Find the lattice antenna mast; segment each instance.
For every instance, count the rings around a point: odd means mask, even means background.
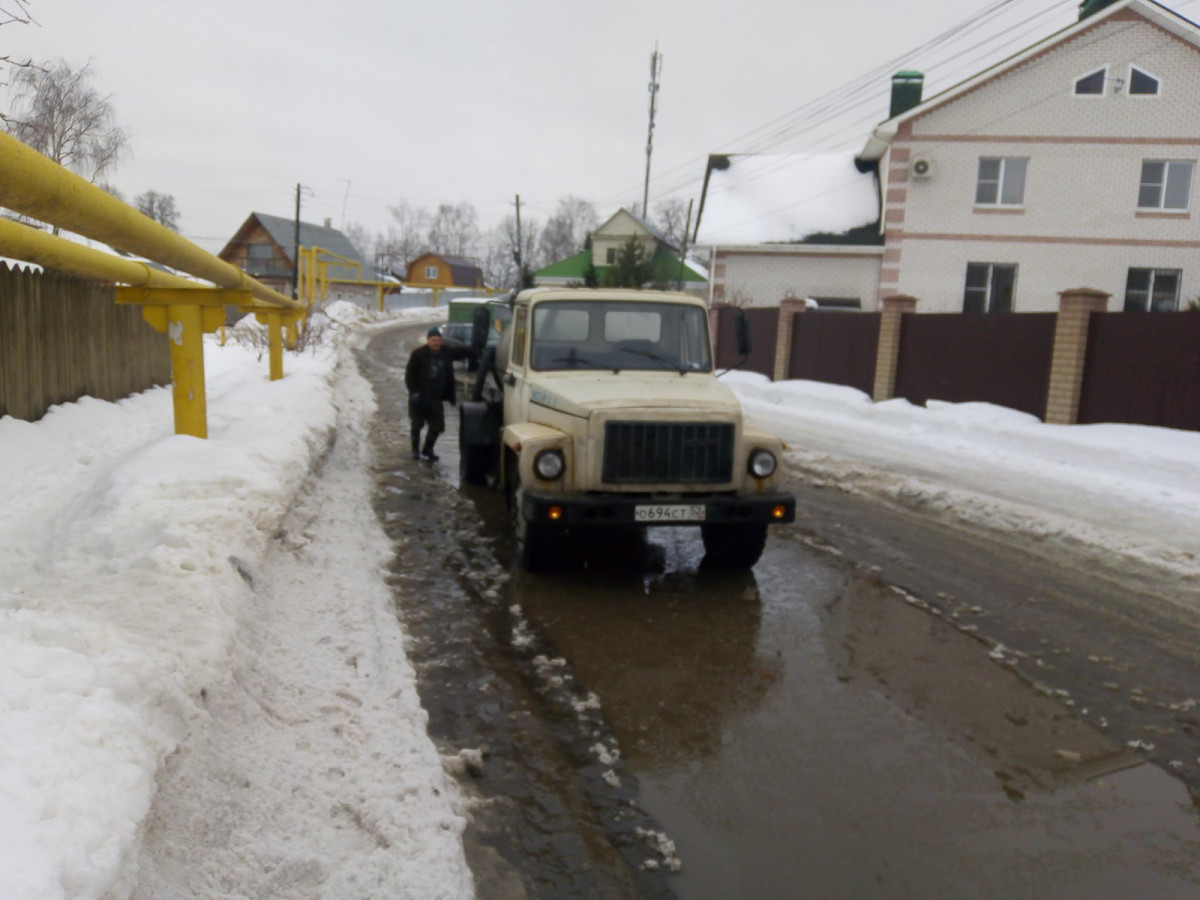
[[[649,91],[650,95],[648,136],[646,150],[646,168],[642,210],[642,217],[649,221],[648,198],[653,138],[655,119],[657,94],[660,88],[659,79],[661,73],[662,57],[658,50],[657,42],[651,57]]]

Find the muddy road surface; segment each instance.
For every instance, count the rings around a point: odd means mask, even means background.
[[[469,803],[468,854],[481,898],[829,898],[1200,898],[1200,644],[1170,585],[1130,585],[952,530],[895,509],[795,481],[800,521],[775,532],[753,572],[731,574],[706,567],[699,535],[690,529],[655,529],[642,538],[570,544],[555,570],[530,576],[514,565],[506,511],[499,493],[458,487],[454,410],[434,464],[410,458],[401,372],[423,328],[383,332],[359,357],[377,395],[378,512],[397,548],[392,577],[432,735],[462,784]]]

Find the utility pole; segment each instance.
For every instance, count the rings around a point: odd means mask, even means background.
[[[515,203],[516,213],[515,217],[516,225],[516,249],[513,255],[517,268],[517,274],[516,287],[518,291],[523,287],[524,272],[523,263],[523,243],[520,213],[520,198],[518,193],[515,197]]]
[[[649,91],[650,97],[648,139],[646,149],[646,168],[642,210],[642,215],[645,220],[649,221],[648,197],[651,163],[652,146],[656,108],[656,99],[659,88],[659,76],[661,72],[661,62],[662,58],[658,51],[657,43],[651,57]]]
[[[292,296],[294,300],[299,298],[298,284],[299,274],[300,230],[301,186],[298,182],[296,186],[295,207],[294,233],[293,274],[293,285]]]

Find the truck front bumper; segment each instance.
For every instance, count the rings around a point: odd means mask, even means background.
[[[575,494],[567,495],[533,494],[524,492],[521,513],[528,522],[555,524],[565,527],[584,527],[732,525],[790,523],[795,519],[795,501],[792,495],[780,492],[767,494],[729,493],[702,495],[654,495]]]

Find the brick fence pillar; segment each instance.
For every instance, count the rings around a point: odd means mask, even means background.
[[[1090,288],[1077,288],[1060,292],[1060,303],[1056,324],[1045,419],[1048,424],[1075,424],[1078,419],[1091,313],[1106,311],[1110,294]]]
[[[883,306],[878,339],[873,399],[877,402],[891,399],[894,394],[900,346],[902,315],[915,312],[917,301],[915,297],[904,295],[893,295],[882,299]]]
[[[792,343],[794,315],[805,311],[808,305],[804,299],[789,297],[780,301],[776,335],[775,355],[773,375],[773,381],[781,381],[787,379],[790,366]]]

